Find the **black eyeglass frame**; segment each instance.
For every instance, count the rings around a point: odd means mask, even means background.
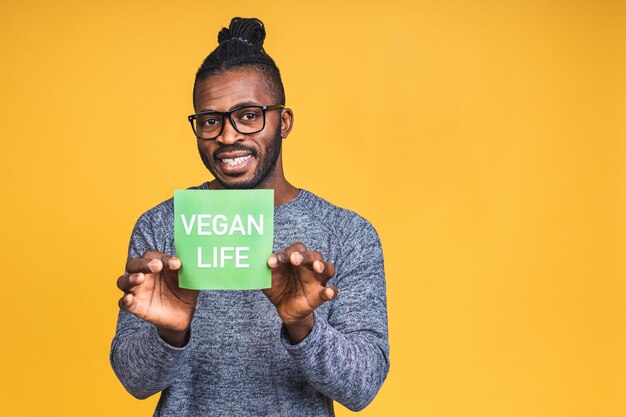
[[[264,106],[248,105],[239,107],[227,112],[212,111],[212,110],[189,115],[188,118],[195,136],[201,140],[214,140],[222,134],[226,123],[222,123],[221,129],[218,134],[211,138],[206,138],[198,136],[194,125],[194,121],[199,116],[207,114],[212,114],[221,115],[223,120],[228,119],[233,127],[238,133],[245,134],[254,134],[260,132],[265,128],[266,122],[266,114],[267,110],[282,109],[286,106],[279,104],[275,105]],[[263,118],[263,125],[259,130],[252,132],[241,132],[238,128],[236,123],[232,117],[232,113],[233,113],[244,108],[258,108],[262,110]]]

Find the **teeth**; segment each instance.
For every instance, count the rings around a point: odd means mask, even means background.
[[[222,159],[222,161],[230,166],[234,166],[238,165],[247,160],[251,158],[251,154],[246,156],[234,158],[226,158]]]

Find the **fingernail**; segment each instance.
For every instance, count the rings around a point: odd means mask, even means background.
[[[180,266],[180,260],[177,258],[171,258],[168,263],[170,268],[176,268]]]
[[[152,271],[156,271],[159,267],[161,262],[159,260],[155,259],[154,259],[148,263],[148,265]]]
[[[268,265],[271,267],[273,267],[277,265],[277,259],[276,257],[272,255],[268,260]]]
[[[302,262],[304,258],[303,257],[300,253],[296,252],[292,255],[293,260],[296,264],[300,264]]]
[[[327,293],[328,297],[332,299],[333,297],[334,299],[335,294],[334,290],[332,288],[328,288],[330,289],[327,289]]]
[[[316,261],[318,272],[323,272],[324,268],[324,264],[322,262],[318,261]]]

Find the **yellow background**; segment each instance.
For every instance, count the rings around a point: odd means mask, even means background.
[[[392,369],[381,391],[362,416],[626,416],[625,258],[626,160],[625,84],[626,10],[621,1],[451,1],[317,2],[85,1],[16,2],[2,1],[0,16],[0,80],[2,204],[2,267],[0,415],[7,416],[151,416],[158,396],[139,402],[126,393],[111,371],[107,356],[116,321],[118,292],[114,281],[122,273],[130,230],[140,213],[172,195],[172,191],[208,180],[185,115],[192,113],[191,90],[195,70],[216,44],[217,31],[235,15],[261,17],[268,29],[266,47],[281,69],[296,125],[283,151],[288,179],[336,204],[353,209],[373,222],[382,237],[386,262]],[[338,405],[339,417],[352,414]]]

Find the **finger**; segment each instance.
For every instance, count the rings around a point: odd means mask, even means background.
[[[161,271],[163,267],[163,263],[160,259],[142,258],[134,258],[129,260],[126,265],[126,271],[131,274],[134,273],[156,273]]]
[[[316,260],[313,264],[312,268],[313,272],[313,275],[317,281],[325,285],[335,274],[335,268],[333,264],[329,262]]]
[[[130,273],[157,273],[164,269],[173,270],[178,270],[181,266],[180,260],[176,257],[153,251],[149,251],[144,254],[148,257],[129,259],[126,265],[126,271]],[[159,254],[159,258],[152,257],[155,253]]]
[[[289,257],[291,253],[296,252],[303,252],[307,250],[305,245],[301,242],[295,242],[286,248],[270,256],[267,263],[270,268],[277,268],[281,266],[288,265],[290,262]]]
[[[125,274],[119,277],[117,281],[117,287],[124,292],[129,292],[133,290],[136,286],[144,282],[146,276],[142,273],[138,273],[134,274]]]
[[[118,302],[120,309],[131,313],[135,310],[137,306],[137,302],[135,298],[132,294],[125,294]]]
[[[283,250],[288,253],[295,252],[303,252],[307,250],[307,248],[304,243],[300,242],[295,242]]]
[[[317,277],[325,282],[331,278],[335,276],[336,271],[335,267],[332,263],[322,259],[323,260],[316,260],[313,264],[313,270],[316,274]]]
[[[290,255],[290,262],[294,265],[299,266],[303,266],[316,273],[315,275],[317,279],[325,283],[326,282],[335,275],[335,268],[333,264],[325,260],[324,259],[322,254],[316,251],[307,251],[305,252],[295,252]]]
[[[323,256],[319,252],[315,251],[295,251],[290,254],[290,261],[292,265],[300,266],[298,265],[306,266],[313,270],[313,262],[319,260],[323,260]]]
[[[324,302],[333,300],[337,298],[339,292],[336,286],[329,286],[320,290],[320,297]]]
[[[172,270],[178,270],[182,265],[180,259],[174,256],[170,255],[154,250],[149,250],[143,253],[143,258],[159,260],[161,261],[165,269]]]
[[[286,250],[282,250],[270,256],[268,260],[268,266],[271,268],[276,268],[290,264],[290,254],[294,252],[287,252]]]
[[[268,258],[267,264],[270,268],[275,269],[280,267],[283,266],[288,263],[288,255],[281,251],[276,253],[272,255]]]

